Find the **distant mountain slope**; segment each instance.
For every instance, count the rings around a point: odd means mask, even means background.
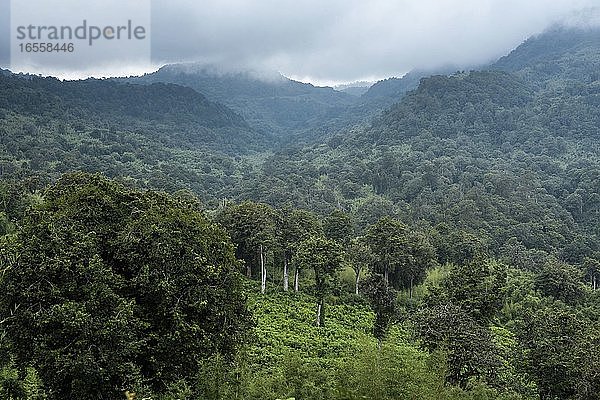
[[[530,38],[510,53],[493,64],[490,68],[516,73],[525,79],[538,82],[542,84],[557,79],[581,82],[590,82],[600,79],[600,28],[583,29],[558,27],[536,36]]]
[[[498,112],[523,107],[533,99],[533,91],[524,82],[504,72],[484,72],[458,74],[448,77],[439,75],[422,79],[418,88],[376,120],[374,126],[388,132],[391,128],[393,133],[402,137],[419,135],[425,130],[439,136],[450,136],[465,131],[475,123],[491,125],[501,122],[502,114]]]
[[[120,176],[135,180],[139,186],[147,186],[171,191],[186,188],[214,196],[237,182],[251,167],[242,159],[271,149],[276,142],[273,138],[250,128],[243,118],[224,105],[210,101],[192,89],[172,84],[137,85],[123,84],[108,80],[92,80],[65,82],[52,78],[18,75],[0,76],[0,176],[25,177],[38,177],[43,180],[54,179],[62,173],[75,170],[100,171],[112,177]]]
[[[390,98],[399,99],[407,92],[414,89],[418,86],[420,80],[424,75],[420,73],[411,71],[403,76],[402,78],[391,77],[377,82],[372,86],[369,89],[366,93],[362,95],[363,100],[368,99],[375,100],[373,99]]]
[[[458,68],[450,67],[441,68],[428,70],[424,69],[416,69],[407,73],[400,78],[394,77],[388,78],[377,82],[369,88],[369,90],[360,97],[363,104],[370,104],[372,108],[379,107],[384,108],[398,102],[405,94],[412,90],[416,89],[419,85],[421,79],[433,75],[447,75],[455,72]]]
[[[220,72],[213,68],[190,64],[166,65],[154,73],[135,78],[129,78],[128,81],[138,83],[150,83],[161,82],[174,83],[192,88],[205,95],[211,100],[222,102],[242,115],[252,126],[267,132],[271,132],[284,138],[301,133],[305,136],[314,134],[315,130],[319,131],[330,120],[344,111],[346,107],[356,101],[355,96],[339,92],[327,87],[318,87],[289,79],[280,75],[268,76],[261,76],[248,72]]]
[[[383,215],[393,214],[410,223],[442,230],[466,230],[487,242],[495,255],[527,268],[539,268],[550,256],[579,264],[584,256],[600,250],[600,198],[598,194],[600,171],[600,150],[597,145],[600,128],[600,84],[586,79],[566,85],[559,78],[550,81],[549,87],[563,88],[559,90],[539,90],[537,83],[516,74],[500,71],[474,71],[447,76],[439,75],[422,79],[417,89],[408,93],[368,127],[354,129],[333,137],[326,143],[275,154],[266,161],[262,173],[250,184],[237,188],[239,198],[252,198],[276,204],[290,202],[297,205],[322,210],[342,208],[356,214],[359,227],[373,222]]]
[[[366,93],[375,82],[362,81],[359,81],[351,83],[336,85],[334,88],[335,90],[349,94],[354,96],[359,97]]]
[[[62,82],[54,78],[22,77],[16,75],[0,77],[0,107],[16,112],[32,114],[60,111],[86,111],[95,115],[113,118],[119,117],[140,118],[148,121],[177,123],[186,122],[209,128],[240,127],[248,129],[247,123],[238,115],[223,105],[209,101],[203,96],[191,89],[175,85],[165,84],[142,85],[120,84],[105,80],[66,81]]]

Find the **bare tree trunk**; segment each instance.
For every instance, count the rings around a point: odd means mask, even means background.
[[[358,295],[359,293],[359,288],[360,272],[361,272],[359,269],[358,271],[354,271],[356,272],[355,287],[355,294]]]
[[[325,299],[321,298],[317,308],[317,327],[321,327],[325,326]]]
[[[288,291],[289,286],[289,282],[288,263],[287,257],[284,253],[284,267],[283,276],[284,280],[283,283],[283,287],[284,291]]]
[[[267,273],[265,265],[265,259],[262,245],[260,245],[260,252],[261,272],[261,293],[264,294],[266,290],[266,285]]]
[[[246,265],[246,275],[250,280],[252,277],[252,272],[251,265],[252,264],[248,263]]]
[[[294,284],[294,288],[295,292],[298,292],[299,290],[299,269],[297,266],[295,270]]]
[[[413,297],[413,282],[414,280],[411,276],[410,280],[409,297],[411,300]]]
[[[597,289],[597,278],[595,274],[593,276],[593,291],[596,291]]]
[[[384,280],[387,286],[389,283],[389,272],[387,266],[386,267],[384,271]]]
[[[317,327],[321,327],[322,325],[322,320],[323,304],[323,300],[321,300],[317,305],[316,321],[316,325]]]

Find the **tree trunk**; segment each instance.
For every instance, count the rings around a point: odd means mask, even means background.
[[[317,305],[316,322],[316,326],[319,327],[320,327],[321,309],[321,305],[319,302]]]
[[[387,286],[388,284],[389,286],[389,275],[388,268],[386,265],[384,272],[384,280]]]
[[[325,319],[324,314],[324,298],[322,298],[317,305],[316,322],[316,327],[320,327],[324,326]]]
[[[294,284],[294,288],[295,292],[298,292],[299,290],[299,269],[297,266],[295,270]]]
[[[251,265],[250,263],[246,263],[246,274],[247,278],[251,279],[252,277],[252,272]]]
[[[262,245],[260,245],[260,253],[261,273],[261,293],[264,294],[266,290],[266,285],[267,273],[265,265],[265,259]]]
[[[283,284],[283,288],[287,293],[289,286],[289,281],[288,264],[287,255],[284,254],[284,265],[283,277],[284,279]]]
[[[355,287],[355,294],[358,295],[359,293],[359,288],[360,272],[361,272],[359,269],[358,271],[354,271],[356,272]]]
[[[409,298],[412,299],[413,297],[413,286],[414,278],[412,277],[411,276],[410,281],[409,294]]]

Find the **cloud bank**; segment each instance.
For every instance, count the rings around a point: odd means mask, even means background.
[[[485,63],[504,55],[528,37],[558,23],[574,25],[599,24],[597,0],[294,0],[175,0],[167,1],[152,0],[152,64],[148,69],[175,62],[200,62],[221,65],[227,68],[244,68],[279,71],[285,75],[306,81],[331,84],[401,75],[414,68],[434,68],[447,65],[466,67]],[[63,74],[73,73],[72,62],[64,65]],[[95,75],[106,75],[106,71],[99,70]],[[127,66],[121,65],[122,71],[130,71]],[[0,54],[5,43],[0,40]],[[5,18],[0,20],[0,25],[5,24]]]

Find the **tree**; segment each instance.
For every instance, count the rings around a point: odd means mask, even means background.
[[[243,296],[233,247],[225,232],[188,204],[161,193],[135,191],[97,175],[78,173],[64,176],[46,192],[45,200],[26,217],[16,234],[2,244],[0,266],[4,273],[0,286],[0,317],[17,365],[35,367],[47,389],[50,398],[119,398],[125,390],[140,389],[149,386],[158,393],[171,383],[194,376],[200,359],[215,354],[232,357],[243,343],[250,325],[250,318]]]
[[[283,248],[284,276],[283,289],[287,292],[289,283],[289,269],[290,263],[300,243],[308,237],[322,234],[322,227],[320,222],[315,214],[306,210],[285,208],[282,212],[279,229]],[[299,279],[300,269],[297,263],[294,274],[294,291],[299,292]]]
[[[338,209],[336,209],[323,220],[323,227],[325,236],[330,239],[335,240],[343,246],[347,246],[354,234],[354,228],[352,219],[350,215]]]
[[[574,267],[554,260],[549,262],[543,266],[542,270],[536,275],[534,283],[536,289],[540,290],[544,295],[553,297],[568,303],[575,303],[582,299],[585,294],[585,287],[582,282],[582,273]]]
[[[343,252],[341,246],[336,242],[332,240],[317,236],[313,236],[306,239],[300,244],[295,257],[295,262],[302,268],[313,268],[315,275],[315,289],[318,301],[316,316],[316,322],[317,326],[324,326],[325,316],[325,298],[332,289],[332,281],[336,272],[340,270],[344,262]]]
[[[386,283],[390,283],[390,275],[396,268],[400,267],[403,256],[403,249],[405,245],[406,232],[407,228],[405,225],[398,221],[389,217],[383,217],[375,224],[370,226],[367,231],[366,239],[376,258],[376,271],[382,275]]]
[[[443,280],[442,285],[444,291],[448,299],[454,304],[459,306],[477,321],[484,324],[489,323],[494,316],[502,307],[504,303],[504,290],[506,282],[506,266],[497,263],[489,260],[477,259],[465,265],[452,265],[447,277]]]
[[[223,213],[220,217],[220,221],[231,236],[232,241],[237,245],[236,255],[246,263],[246,274],[250,279],[253,275],[252,265],[258,265],[260,268],[261,292],[264,293],[266,289],[267,272],[266,265],[266,254],[269,250],[273,250],[276,245],[276,230],[277,216],[275,210],[271,207],[265,204],[251,202],[247,201],[238,205],[233,205],[225,209]]]
[[[599,343],[598,328],[597,324],[589,320],[579,313],[558,301],[554,304],[527,311],[519,322],[518,331],[519,341],[525,350],[525,368],[532,376],[538,387],[540,398],[544,400],[565,399],[597,399],[600,388],[600,378],[597,373],[600,369],[600,359],[597,351],[593,351]]]
[[[458,265],[463,265],[467,264],[477,257],[484,256],[487,252],[487,248],[485,241],[482,237],[462,230],[452,229],[446,224],[443,223],[436,226],[436,231],[439,235],[435,243],[439,262],[443,264],[448,263],[452,263]]]
[[[381,275],[377,274],[371,274],[361,285],[363,295],[368,299],[372,309],[375,313],[375,319],[373,327],[373,334],[380,342],[384,337],[388,328],[393,319],[396,310],[395,306],[396,294],[392,288],[387,284]]]
[[[435,250],[426,237],[421,232],[408,232],[405,242],[405,246],[401,254],[401,263],[400,267],[395,269],[393,273],[393,279],[401,288],[409,290],[409,297],[412,298],[413,294],[413,289],[416,284],[422,283],[426,276],[427,271],[435,266]]]
[[[425,236],[421,233],[409,231],[408,227],[396,220],[389,217],[384,217],[375,224],[369,227],[367,231],[366,239],[376,258],[376,271],[384,276],[384,280],[396,288],[408,289],[411,298],[414,285],[422,282],[426,275],[426,271],[435,264],[435,251]]]
[[[350,243],[347,252],[348,261],[355,273],[355,294],[359,295],[359,282],[362,273],[371,267],[374,263],[375,259],[368,245],[365,243],[363,238],[355,238]]]
[[[594,292],[598,289],[599,284],[598,280],[600,276],[600,260],[596,257],[593,258],[589,257],[585,257],[583,263],[583,267],[585,274],[586,278],[589,279],[590,286]]]
[[[430,351],[441,350],[446,352],[448,359],[448,367],[446,380],[450,383],[465,387],[471,378],[482,378],[494,376],[495,371],[499,364],[498,353],[488,328],[480,325],[462,309],[456,305],[445,302],[429,304],[417,313],[413,318],[418,334],[422,341],[423,346]]]

